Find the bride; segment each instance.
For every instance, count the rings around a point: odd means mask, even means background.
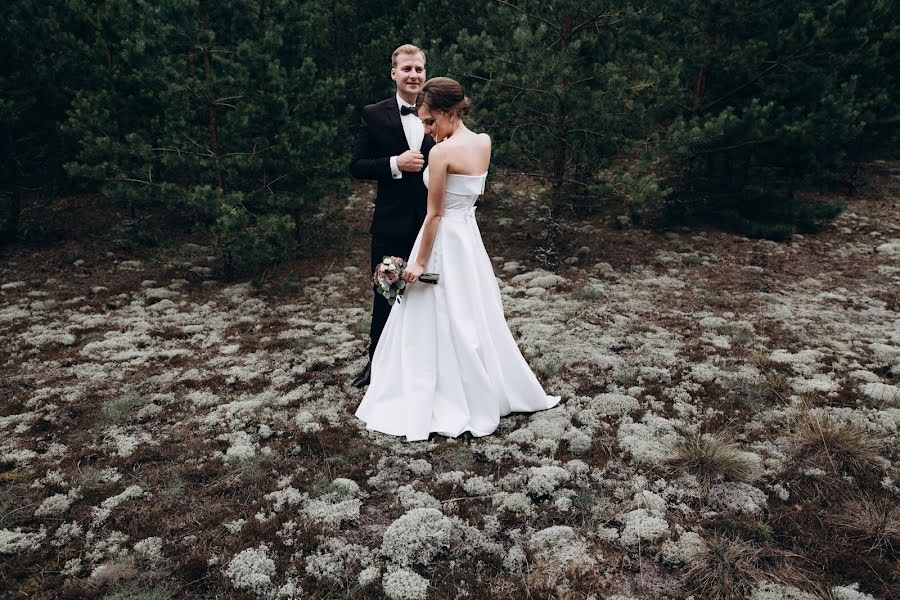
[[[512,412],[531,412],[554,407],[561,398],[547,395],[522,356],[506,324],[499,289],[474,216],[474,203],[483,192],[491,155],[491,138],[468,129],[462,120],[471,106],[459,82],[440,76],[425,83],[415,105],[426,132],[436,141],[423,176],[428,192],[427,216],[415,242],[403,278],[409,283],[401,303],[394,304],[372,359],[371,383],[355,414],[372,430],[404,437],[409,441],[426,440],[432,432],[454,438],[467,430],[474,436],[490,435],[498,426],[500,418]],[[414,285],[423,271],[440,274],[438,285]]]

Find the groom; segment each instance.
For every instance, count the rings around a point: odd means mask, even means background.
[[[374,273],[375,267],[385,256],[398,256],[407,261],[426,213],[427,195],[422,174],[430,150],[434,143],[431,137],[424,134],[424,128],[415,111],[415,101],[425,80],[425,55],[418,47],[406,43],[392,53],[391,76],[396,85],[396,94],[380,102],[365,106],[362,111],[362,121],[350,165],[353,178],[376,180],[378,185],[371,228],[371,264],[370,273]],[[371,360],[391,307],[384,297],[373,291],[373,307],[370,331],[369,360],[364,370],[353,382],[354,387],[363,387],[370,382]]]

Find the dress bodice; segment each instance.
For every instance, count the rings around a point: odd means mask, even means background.
[[[444,211],[461,210],[469,210],[484,192],[487,173],[479,175],[448,174],[445,188]],[[429,172],[427,166],[423,172],[424,183],[427,189],[429,182]]]

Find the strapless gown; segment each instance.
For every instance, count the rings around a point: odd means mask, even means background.
[[[435,272],[441,276],[437,285],[414,283],[407,288],[401,302],[394,304],[372,359],[371,382],[355,414],[368,429],[406,438],[410,441],[427,440],[431,431],[453,438],[468,430],[474,436],[484,436],[496,431],[501,417],[513,412],[531,412],[552,408],[561,398],[546,394],[519,350],[505,320],[500,291],[474,215],[476,199],[483,193],[487,174],[476,176],[449,174],[447,180],[443,215],[425,272]],[[420,230],[409,259],[417,257],[422,235]],[[423,176],[427,186],[428,168]]]

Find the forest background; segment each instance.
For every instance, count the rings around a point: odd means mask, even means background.
[[[412,42],[426,51],[428,76],[446,75],[462,81],[475,105],[474,126],[495,138],[495,166],[541,179],[548,226],[535,251],[551,269],[567,249],[563,223],[609,208],[645,225],[662,226],[700,221],[717,223],[751,236],[781,240],[796,232],[812,231],[841,210],[837,204],[801,202],[797,192],[816,190],[854,191],[862,162],[894,153],[898,134],[897,74],[898,26],[893,2],[731,0],[721,1],[588,2],[565,0],[479,3],[441,0],[383,2],[243,0],[166,0],[162,1],[8,0],[2,7],[2,162],[0,177],[0,237],[3,241],[52,239],[66,225],[53,217],[55,198],[97,193],[127,209],[133,243],[153,245],[170,233],[195,233],[215,245],[226,279],[253,272],[291,256],[314,253],[321,241],[321,224],[349,188],[347,166],[361,106],[390,95],[389,56],[399,43]]]

